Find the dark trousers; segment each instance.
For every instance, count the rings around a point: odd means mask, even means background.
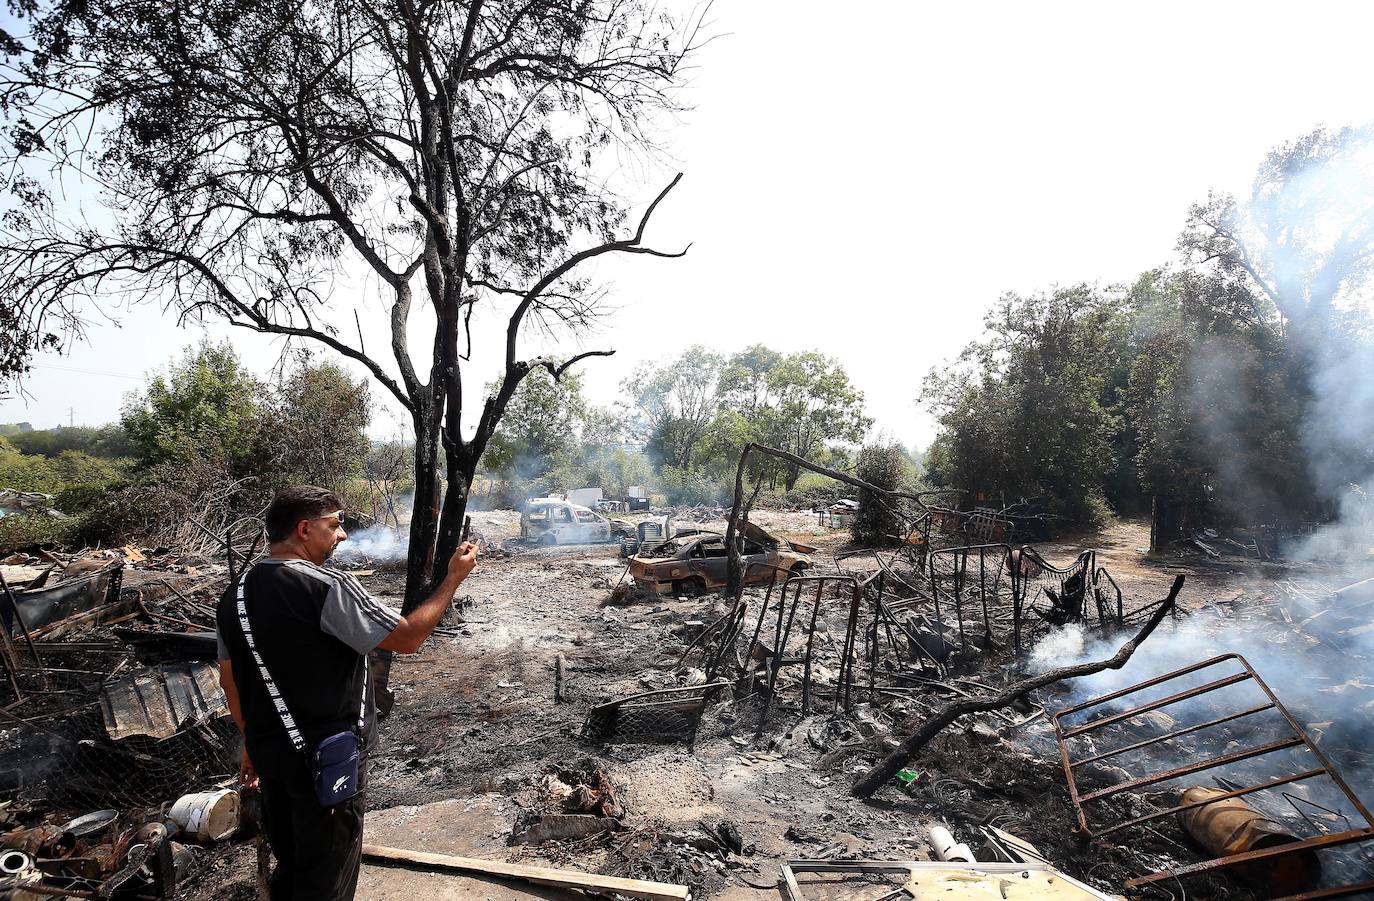
[[[334,808],[325,808],[320,805],[309,782],[261,778],[261,788],[265,832],[277,864],[269,883],[271,901],[350,901],[354,898],[360,865],[365,804],[363,792]]]

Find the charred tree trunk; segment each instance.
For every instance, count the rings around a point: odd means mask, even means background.
[[[438,424],[423,406],[415,414],[414,486],[415,494],[409,533],[409,551],[407,557],[407,576],[402,612],[407,613],[415,609],[428,593],[430,574],[433,568],[435,542],[439,519],[439,509]]]
[[[477,455],[470,453],[470,447],[447,454],[448,477],[437,535],[436,550],[432,563],[432,580],[436,583],[442,580],[451,557],[461,543],[463,523],[477,464]]]
[[[738,461],[731,512],[729,517],[725,539],[727,550],[727,595],[732,598],[736,596],[742,583],[743,575],[743,562],[738,546],[737,531],[743,496],[744,474],[750,450],[756,445],[750,443],[745,446]]]

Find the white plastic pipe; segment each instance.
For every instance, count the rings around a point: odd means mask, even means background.
[[[943,825],[933,825],[928,830],[928,838],[931,846],[937,858],[942,861],[953,862],[973,863],[977,860],[967,844],[957,842],[948,828]]]

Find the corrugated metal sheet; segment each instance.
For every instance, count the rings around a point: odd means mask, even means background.
[[[113,741],[138,735],[164,740],[184,730],[228,714],[227,700],[219,683],[217,666],[207,663],[187,663],[145,669],[124,677],[106,686],[101,695],[101,709],[107,733]]]

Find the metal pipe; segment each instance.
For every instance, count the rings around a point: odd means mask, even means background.
[[[10,605],[15,622],[19,625],[27,645],[34,657],[36,665],[41,675],[40,687],[44,689],[48,688],[47,671],[20,610],[13,592],[2,573],[0,573],[0,585]]]
[[[823,594],[824,583],[818,582],[816,588],[816,594],[810,619],[804,660],[802,690],[802,711],[804,715],[810,713],[812,659],[814,644],[815,631]]]

